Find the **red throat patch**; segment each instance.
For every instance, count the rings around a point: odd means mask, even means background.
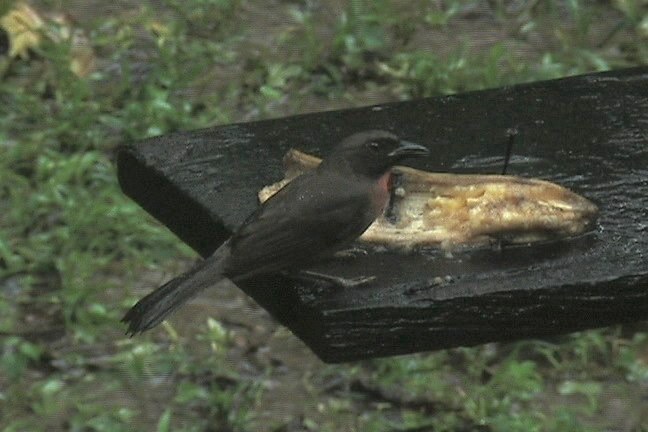
[[[390,192],[392,185],[392,173],[389,171],[380,177],[377,183],[375,198],[376,210],[379,215],[383,213],[388,204],[390,196]]]

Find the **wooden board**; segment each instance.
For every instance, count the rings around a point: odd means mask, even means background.
[[[407,254],[387,251],[322,263],[315,270],[347,277],[375,274],[376,282],[352,289],[342,289],[280,275],[258,278],[240,286],[312,348],[324,361],[336,362],[555,334],[648,318],[648,68],[642,67],[449,96],[204,129],[153,138],[122,148],[117,161],[122,190],[204,256],[215,250],[257,205],[257,190],[282,178],[281,158],[290,147],[321,156],[343,137],[359,130],[378,128],[394,131],[403,138],[432,148],[432,157],[410,164],[418,169],[463,173],[497,173],[501,168],[509,128],[518,130],[509,174],[542,178],[561,184],[594,201],[601,211],[596,231],[576,239],[537,246],[455,252],[451,257],[434,250]]]

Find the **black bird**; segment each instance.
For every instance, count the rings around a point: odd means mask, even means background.
[[[196,294],[225,278],[236,282],[256,275],[303,269],[321,257],[343,248],[360,236],[384,210],[389,200],[390,168],[407,157],[428,155],[428,148],[401,140],[394,134],[379,129],[354,134],[344,139],[317,168],[294,179],[254,211],[227,242],[190,271],[168,282],[143,298],[128,311],[122,321],[128,324],[127,333],[132,335],[154,327]]]

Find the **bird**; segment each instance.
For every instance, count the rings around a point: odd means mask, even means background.
[[[258,207],[217,250],[186,273],[169,281],[141,299],[126,313],[122,320],[128,327],[127,334],[134,335],[153,328],[194,296],[224,279],[228,279],[235,283],[254,276],[283,272],[297,272],[348,246],[356,239],[383,213],[389,202],[391,168],[406,158],[429,155],[429,151],[426,147],[401,139],[393,133],[382,130],[368,130],[351,134],[338,143],[316,169],[298,176]]]

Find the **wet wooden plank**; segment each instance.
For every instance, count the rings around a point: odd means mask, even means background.
[[[433,251],[406,254],[388,251],[323,263],[316,270],[348,277],[363,275],[377,275],[376,282],[359,288],[342,290],[323,283],[314,284],[279,275],[252,280],[240,287],[303,340],[325,361],[336,362],[563,333],[648,318],[648,113],[648,68],[643,67],[534,83],[458,95],[204,129],[153,138],[125,147],[118,155],[119,180],[124,191],[203,256],[215,250],[257,205],[257,190],[284,177],[280,159],[291,146],[312,154],[322,155],[341,138],[356,131],[374,128],[390,129],[406,139],[426,145],[433,150],[433,157],[412,162],[412,166],[425,170],[464,173],[494,173],[500,170],[509,128],[519,131],[509,172],[519,176],[538,177],[559,183],[594,201],[601,210],[596,231],[580,238],[532,247],[472,250],[454,253],[452,257]]]

